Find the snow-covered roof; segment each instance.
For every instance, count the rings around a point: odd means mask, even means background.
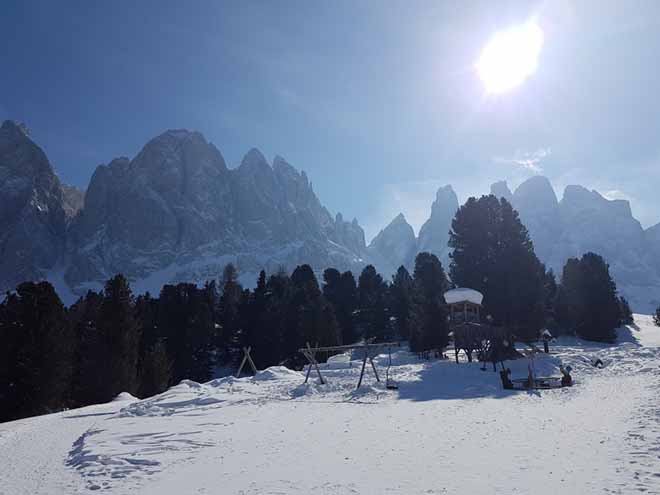
[[[475,304],[481,305],[483,299],[483,295],[480,292],[473,289],[465,288],[457,288],[446,292],[444,295],[445,300],[447,304],[452,304],[464,302],[469,302]]]

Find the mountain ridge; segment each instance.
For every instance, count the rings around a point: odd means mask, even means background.
[[[259,270],[293,269],[297,264],[308,263],[320,274],[326,267],[357,271],[372,263],[388,279],[401,264],[412,271],[415,255],[423,250],[436,254],[447,268],[449,263],[448,238],[452,220],[460,204],[451,184],[439,188],[430,209],[430,214],[417,235],[401,212],[368,244],[357,220],[347,221],[340,212],[333,217],[318,198],[306,173],[295,168],[278,154],[271,164],[257,148],[250,148],[237,168],[228,168],[220,151],[199,132],[180,129],[168,130],[148,141],[134,158],[118,157],[96,168],[84,192],[61,183],[43,150],[31,139],[25,126],[8,120],[0,128],[0,201],[5,207],[0,213],[0,249],[9,255],[0,260],[0,290],[11,290],[22,280],[47,278],[56,280],[68,303],[91,287],[98,290],[106,279],[118,272],[125,273],[137,291],[158,291],[163,284],[181,281],[203,282],[218,277],[227,262],[236,263],[246,285],[253,285]],[[634,217],[628,200],[609,200],[596,191],[579,186],[567,186],[560,201],[547,177],[533,176],[511,192],[505,180],[493,184],[490,192],[511,201],[529,231],[539,258],[559,275],[566,259],[591,251],[599,252],[609,262],[620,289],[637,309],[650,310],[660,297],[660,224],[644,230]]]

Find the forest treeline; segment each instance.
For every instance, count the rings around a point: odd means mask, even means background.
[[[594,252],[567,261],[559,280],[538,259],[526,228],[508,201],[490,196],[469,199],[458,211],[452,223],[449,245],[452,249],[448,271],[434,254],[418,253],[411,273],[402,265],[388,281],[369,264],[359,274],[327,268],[318,279],[310,265],[300,265],[290,273],[283,269],[271,274],[261,272],[253,290],[240,285],[237,269],[229,263],[219,277],[200,286],[189,283],[163,286],[159,294],[133,295],[128,280],[120,274],[107,281],[102,291],[90,291],[67,309],[49,282],[24,282],[6,296],[0,306],[0,421],[108,401],[124,390],[140,397],[151,396],[184,379],[206,382],[222,367],[234,367],[244,346],[251,346],[253,358],[260,369],[279,364],[299,369],[304,363],[298,350],[308,342],[320,346],[352,343],[369,338],[377,341],[406,340],[414,352],[444,348],[450,341],[444,292],[455,286],[475,288],[484,294],[484,314],[492,325],[505,326],[518,341],[536,341],[542,328],[573,333],[590,340],[613,341],[619,324],[633,322],[628,302],[619,296],[605,260]]]

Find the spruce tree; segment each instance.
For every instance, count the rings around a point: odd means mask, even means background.
[[[449,244],[453,251],[450,255],[450,275],[453,282],[458,286],[476,289],[484,294],[484,307],[486,314],[491,315],[495,324],[508,327],[522,340],[534,339],[544,324],[545,317],[544,284],[546,276],[544,268],[536,256],[527,230],[521,222],[517,213],[505,199],[498,199],[491,195],[479,199],[471,198],[458,211],[452,223]]]
[[[655,324],[655,325],[660,327],[660,305],[656,310],[654,315],[653,316],[653,320]]]
[[[296,267],[291,276],[292,288],[292,297],[290,307],[291,315],[297,323],[291,329],[295,328],[291,341],[296,345],[289,347],[288,352],[291,357],[297,357],[297,349],[302,348],[308,342],[312,345],[329,346],[338,344],[341,338],[340,333],[332,307],[323,296],[314,273],[310,266],[305,264]]]
[[[173,364],[167,353],[166,347],[164,343],[159,341],[150,346],[146,351],[141,362],[139,377],[139,397],[143,398],[152,396],[160,393],[166,390],[170,384],[173,368]]]
[[[594,253],[587,253],[580,259],[569,259],[564,268],[561,286],[559,290],[558,314],[561,323],[580,336],[588,340],[612,342],[616,339],[616,329],[620,323],[620,301],[616,294],[616,286],[609,272],[609,267],[602,257]]]
[[[56,411],[65,407],[69,404],[74,348],[74,340],[64,307],[51,284],[47,282],[25,282],[18,286],[15,293],[7,296],[6,300],[0,306],[0,339],[3,343],[3,350],[0,356],[4,362],[0,366],[0,421]]]
[[[367,265],[360,274],[358,281],[358,286],[357,290],[358,296],[357,321],[359,326],[361,337],[368,339],[374,339],[378,341],[389,340],[392,336],[392,330],[389,319],[388,296],[388,288],[381,275],[379,275],[373,265]]]
[[[211,379],[214,362],[215,340],[216,335],[212,288],[208,286],[200,289],[194,284],[179,283],[175,286],[166,284],[161,291],[158,310],[158,326],[163,336],[168,355],[172,363],[172,383],[179,383],[183,378],[201,382]]]
[[[324,280],[323,291],[324,297],[332,304],[340,330],[341,336],[340,343],[349,344],[357,340],[353,318],[353,314],[357,304],[357,288],[353,274],[349,271],[342,273],[333,268],[325,270],[323,276]]]
[[[137,393],[137,371],[140,334],[140,329],[134,314],[134,299],[128,281],[120,273],[106,282],[96,324],[97,329],[100,335],[105,351],[99,367],[104,367],[98,371],[104,378],[99,391],[104,401],[110,400],[122,392]]]
[[[276,364],[277,357],[273,358],[271,354],[276,354],[276,350],[272,346],[278,347],[273,337],[271,323],[267,318],[267,308],[268,294],[266,273],[262,270],[259,275],[256,286],[252,294],[244,294],[239,309],[240,318],[244,331],[244,345],[252,348],[252,357],[258,367],[263,368]]]
[[[229,353],[235,353],[240,346],[241,342],[241,321],[239,313],[239,308],[243,291],[242,287],[238,281],[238,273],[233,264],[229,263],[224,269],[220,284],[222,293],[220,297],[218,311],[218,317],[221,330],[219,337],[218,347]]]
[[[413,293],[414,285],[413,280],[408,271],[404,266],[400,266],[394,276],[390,289],[391,313],[395,320],[395,325],[396,335],[399,339],[408,340],[411,335],[411,315],[413,304]]]
[[[293,364],[287,361],[292,358],[291,347],[286,340],[294,337],[295,329],[292,334],[291,325],[297,325],[296,316],[290,313],[290,302],[293,290],[290,277],[285,271],[280,270],[275,274],[269,277],[264,295],[265,301],[265,311],[260,322],[260,345],[256,348],[259,365],[263,367],[279,364]]]
[[[99,365],[105,358],[105,346],[104,341],[97,327],[98,316],[102,300],[102,295],[90,290],[73,305],[68,312],[69,320],[74,332],[76,342],[74,364],[74,372],[72,390],[74,406],[79,407],[85,405],[103,402],[106,398],[103,394],[103,385],[104,377],[97,371]]]
[[[448,331],[447,312],[444,295],[449,286],[446,275],[441,263],[435,255],[424,252],[416,256],[414,269],[410,337],[411,350],[418,352],[435,349],[439,350],[445,347],[449,341]]]

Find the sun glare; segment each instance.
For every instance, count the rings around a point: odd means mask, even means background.
[[[508,91],[519,85],[535,72],[538,64],[538,59],[543,43],[543,32],[537,23],[531,21],[522,25],[498,32],[492,37],[482,51],[476,65],[476,69],[488,93],[500,93]]]

